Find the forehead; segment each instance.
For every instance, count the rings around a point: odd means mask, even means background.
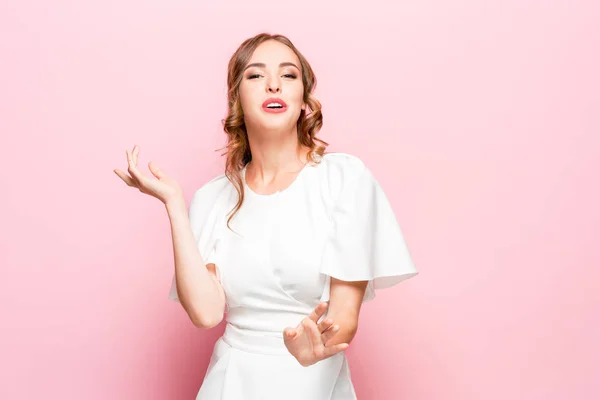
[[[261,43],[254,51],[248,63],[261,62],[267,64],[267,66],[272,65],[277,65],[282,62],[292,62],[299,66],[299,60],[293,50],[284,44],[274,40],[268,40],[268,41]]]

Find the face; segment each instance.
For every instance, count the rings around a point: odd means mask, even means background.
[[[244,71],[239,90],[240,101],[243,110],[245,123],[249,130],[264,132],[286,132],[294,129],[301,112],[306,107],[303,101],[303,95],[304,89],[302,79],[300,62],[294,52],[286,45],[274,40],[270,40],[263,43],[256,48]]]

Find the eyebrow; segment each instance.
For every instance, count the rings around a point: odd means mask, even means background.
[[[248,65],[247,65],[245,69],[243,70],[245,70],[251,67],[256,67],[265,68],[267,64],[263,63],[252,63]],[[291,66],[295,67],[299,72],[300,70],[294,63],[290,62],[283,62],[279,64],[279,67]]]

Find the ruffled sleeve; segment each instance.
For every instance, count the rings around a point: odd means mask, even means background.
[[[383,190],[370,171],[360,160],[354,158],[351,164],[342,165],[342,171],[335,176],[340,189],[330,208],[330,217],[334,227],[325,245],[320,272],[331,277],[347,281],[369,281],[364,295],[363,302],[374,299],[376,290],[387,288],[418,274],[411,257],[401,230],[391,206]],[[321,301],[329,301],[330,279],[327,279]]]
[[[202,257],[206,264],[217,263],[218,255],[219,234],[223,216],[222,214],[223,202],[221,197],[224,193],[224,188],[228,181],[224,174],[222,174],[211,180],[195,192],[189,204],[188,213],[192,231],[197,246]],[[175,273],[173,273],[169,295],[169,299],[179,303],[176,285],[176,280]],[[217,265],[217,275],[220,279],[219,269]]]

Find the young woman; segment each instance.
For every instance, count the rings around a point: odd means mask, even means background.
[[[230,60],[228,74],[228,115],[223,122],[227,137],[225,173],[209,181],[195,192],[188,210],[180,186],[154,164],[149,162],[149,169],[157,179],[144,176],[137,167],[138,147],[127,151],[130,175],[114,170],[127,184],[159,199],[165,204],[171,223],[175,265],[170,298],[180,303],[196,326],[203,328],[215,327],[226,315],[226,331],[217,342],[197,399],[207,400],[276,399],[345,400],[356,399],[344,351],[352,340],[357,330],[361,304],[373,298],[376,290],[388,287],[417,274],[393,211],[382,189],[364,163],[355,156],[343,153],[324,153],[327,143],[315,137],[322,125],[321,105],[312,95],[317,80],[308,62],[285,36],[260,34],[242,43]]]

